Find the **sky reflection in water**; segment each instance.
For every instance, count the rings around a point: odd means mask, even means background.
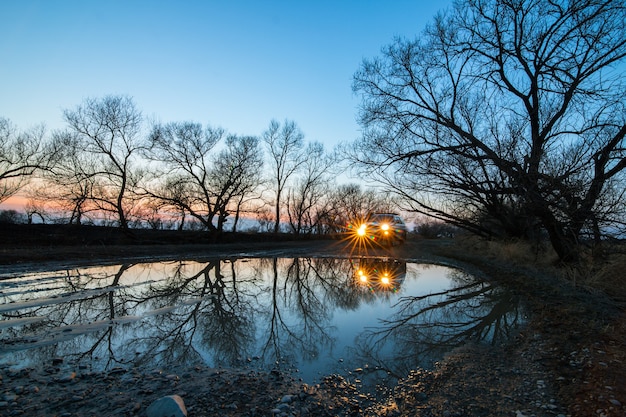
[[[386,259],[287,258],[269,259],[253,258],[204,262],[189,261],[130,264],[46,272],[0,279],[0,363],[21,366],[49,366],[53,358],[62,357],[65,364],[96,370],[133,366],[149,369],[196,365],[215,367],[249,366],[258,369],[278,368],[291,371],[308,383],[318,382],[321,376],[337,373],[356,379],[375,378],[379,383],[401,377],[417,367],[429,368],[449,350],[470,340],[495,343],[505,340],[520,323],[523,316],[518,300],[513,294],[452,268]]]

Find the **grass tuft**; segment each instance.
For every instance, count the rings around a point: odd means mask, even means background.
[[[602,293],[618,303],[626,305],[626,255],[622,246],[616,245],[605,249],[600,256],[593,254],[591,250],[583,251],[581,258],[581,262],[576,264],[564,264],[558,261],[558,257],[547,241],[537,244],[522,240],[487,240],[471,236],[464,236],[455,240],[454,247],[455,251],[471,256],[480,257],[493,260],[513,266],[537,269],[556,278],[555,284],[560,280],[564,280],[590,292]]]

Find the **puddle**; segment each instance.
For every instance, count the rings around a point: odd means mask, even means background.
[[[122,366],[150,369],[200,365],[212,367],[247,367],[266,370],[278,368],[290,372],[307,383],[317,383],[323,376],[337,373],[364,384],[390,384],[416,367],[429,368],[453,348],[470,340],[497,344],[507,339],[523,322],[523,313],[518,300],[510,293],[492,284],[479,281],[462,271],[448,267],[407,262],[386,258],[244,258],[199,263],[187,261],[130,264],[33,273],[0,279],[0,364],[24,367],[32,366],[47,367],[59,358],[66,364],[96,371]]]

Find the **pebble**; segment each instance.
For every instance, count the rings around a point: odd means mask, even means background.
[[[187,411],[183,399],[177,395],[170,395],[161,398],[155,401],[147,408],[146,413],[148,417],[187,417]]]
[[[6,402],[14,402],[18,397],[19,396],[14,393],[5,393],[3,397],[3,401]]]
[[[72,372],[64,376],[59,379],[59,382],[65,383],[72,382],[76,377],[76,373],[74,372]]]
[[[179,373],[152,371],[143,374],[138,371],[118,368],[103,373],[73,372],[56,369],[56,375],[46,375],[41,372],[20,373],[12,386],[5,384],[6,392],[0,394],[0,415],[13,415],[21,411],[31,412],[33,404],[47,403],[53,390],[61,402],[74,402],[67,406],[95,415],[113,414],[120,415],[142,415],[148,417],[183,417],[198,414],[199,410],[217,416],[252,415],[295,416],[311,415],[325,406],[322,397],[332,393],[333,402],[331,408],[339,415],[358,415],[366,410],[370,399],[359,392],[352,380],[337,376],[329,376],[323,383],[312,385],[300,384],[296,390],[289,383],[289,379],[278,372],[266,375],[240,374],[222,370],[200,369]],[[548,379],[534,377],[524,381],[531,392],[539,392],[542,397],[535,402],[527,402],[554,416],[558,411],[557,402],[548,396]],[[94,403],[87,386],[92,390],[95,383],[101,395],[117,393],[111,407]],[[250,398],[256,386],[271,384],[275,376],[280,378],[278,388],[274,391],[244,402],[244,398]],[[512,417],[531,417],[538,414],[529,408],[510,413]],[[399,410],[390,406],[384,406],[384,414],[376,415],[398,416]],[[422,403],[430,398],[424,393],[418,392],[411,395]],[[460,411],[451,407],[444,412],[451,417],[461,416]],[[198,376],[206,385],[187,385]],[[204,403],[198,400],[200,394],[206,394]],[[615,406],[619,406],[619,400],[608,400]],[[176,395],[157,398],[174,391]],[[66,380],[73,384],[59,384]],[[360,367],[354,372],[364,372]],[[207,399],[214,394],[215,400]],[[6,371],[5,382],[9,380]],[[145,403],[138,402],[140,397]],[[424,373],[427,378],[431,373]],[[185,404],[183,397],[189,404]]]
[[[282,403],[275,408],[281,411],[279,412],[285,412],[289,410],[290,408],[288,404]]]

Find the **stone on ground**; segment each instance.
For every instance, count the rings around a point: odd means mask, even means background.
[[[169,395],[161,398],[153,402],[146,410],[148,417],[187,417],[187,411],[183,399],[177,395]]]

